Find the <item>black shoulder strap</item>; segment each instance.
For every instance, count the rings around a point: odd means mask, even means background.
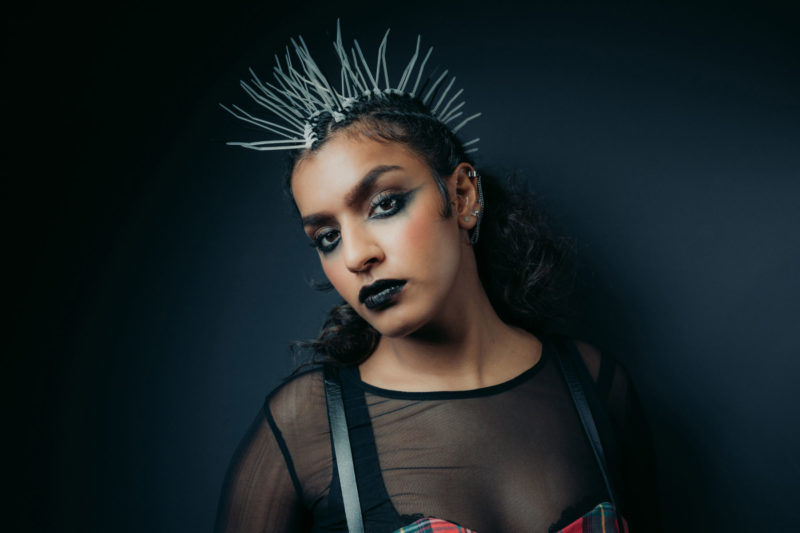
[[[364,533],[364,527],[356,479],[352,452],[342,396],[342,385],[338,374],[338,370],[326,365],[323,372],[329,423],[336,466],[340,483],[344,508],[349,533]]]
[[[609,476],[606,460],[599,434],[582,385],[575,364],[583,364],[573,341],[558,339],[557,343],[559,347],[559,357],[556,358],[579,416],[585,432],[589,440],[604,481],[612,505],[618,510],[615,496]]]

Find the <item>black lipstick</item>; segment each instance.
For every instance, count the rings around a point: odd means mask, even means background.
[[[369,309],[374,309],[382,307],[388,304],[393,300],[394,296],[400,292],[406,283],[406,280],[381,279],[376,281],[369,285],[362,287],[359,293],[359,301]]]

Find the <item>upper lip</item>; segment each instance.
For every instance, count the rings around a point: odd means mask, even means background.
[[[359,302],[363,304],[366,299],[390,287],[400,284],[404,284],[406,280],[392,279],[381,279],[361,288],[358,296]]]

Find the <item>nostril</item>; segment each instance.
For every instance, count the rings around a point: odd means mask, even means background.
[[[355,272],[360,273],[364,272],[370,269],[372,265],[379,262],[378,258],[372,257],[358,264],[350,269]]]

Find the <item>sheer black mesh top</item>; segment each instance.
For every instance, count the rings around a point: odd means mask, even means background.
[[[554,357],[559,355],[551,342],[544,342],[542,358],[532,368],[502,384],[469,391],[412,393],[379,389],[361,381],[356,367],[342,370],[343,393],[366,531],[388,533],[421,517],[438,517],[482,533],[525,531],[545,532],[558,530],[609,498],[598,466]],[[217,532],[347,531],[338,480],[332,462],[332,451],[321,368],[292,377],[271,394],[235,455],[225,484],[217,520]],[[635,395],[620,367],[585,345],[578,345],[587,368],[582,368],[589,390],[589,401],[604,444],[621,509],[634,532],[657,522],[651,445]]]

